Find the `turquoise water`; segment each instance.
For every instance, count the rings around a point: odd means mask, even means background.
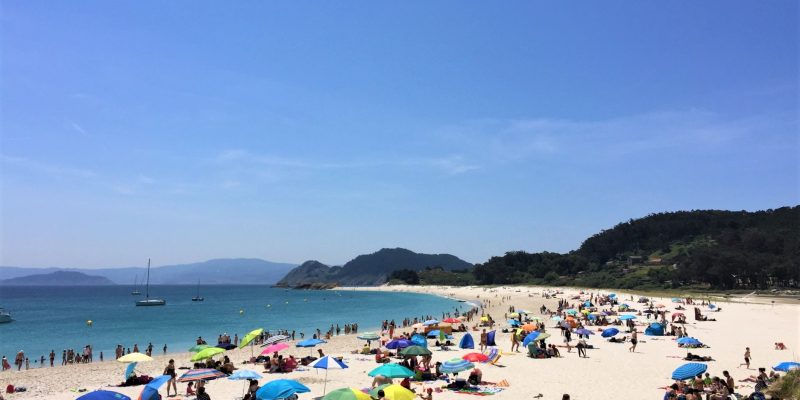
[[[166,343],[169,352],[186,351],[198,336],[203,336],[211,344],[215,343],[218,335],[225,332],[241,336],[255,328],[296,330],[305,333],[308,339],[317,327],[324,332],[333,324],[358,323],[361,331],[374,330],[382,320],[431,315],[438,317],[444,312],[467,307],[464,303],[429,295],[406,293],[342,291],[304,291],[252,286],[201,286],[200,290],[205,302],[191,302],[198,288],[190,286],[151,286],[151,296],[165,299],[168,305],[161,307],[134,307],[135,301],[145,296],[131,296],[132,286],[109,286],[101,287],[0,287],[0,305],[12,313],[15,322],[0,325],[0,354],[12,359],[18,350],[23,350],[32,361],[54,349],[59,363],[61,350],[71,348],[79,350],[89,343],[93,346],[96,360],[102,350],[107,360],[118,343],[131,349],[136,342],[142,352],[150,341],[155,347],[154,353],[159,354]],[[87,319],[93,321],[91,328],[86,324]]]

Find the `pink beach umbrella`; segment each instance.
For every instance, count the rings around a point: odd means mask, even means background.
[[[289,345],[285,343],[277,343],[269,346],[264,349],[260,354],[263,355],[267,355],[289,348]]]

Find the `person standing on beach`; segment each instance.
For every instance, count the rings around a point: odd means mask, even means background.
[[[170,380],[167,383],[167,397],[171,396],[170,395],[170,386],[172,386],[174,390],[176,396],[178,393],[176,383],[176,372],[174,363],[174,359],[170,359],[167,366],[162,374],[170,376]],[[199,397],[199,389],[198,391],[198,399]]]
[[[50,366],[53,367],[54,365],[55,354],[53,349],[51,349],[51,351],[49,355]]]
[[[750,369],[750,365],[751,357],[750,348],[746,346],[746,350],[744,354],[744,361],[746,361],[738,366],[738,367],[742,367],[740,366],[745,365],[747,369]]]
[[[165,343],[163,347],[163,354],[166,355],[167,351],[167,344]]]
[[[630,352],[635,352],[636,346],[638,342],[638,338],[637,337],[638,334],[634,327],[634,329],[631,335],[631,342],[632,344],[630,348],[629,349]]]
[[[486,329],[484,328],[481,333],[480,338],[480,349],[482,353],[485,349],[487,345],[487,336]]]

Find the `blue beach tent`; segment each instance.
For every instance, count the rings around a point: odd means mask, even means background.
[[[466,333],[461,339],[459,344],[459,348],[464,349],[473,349],[475,348],[474,341],[473,337],[468,333]]]
[[[654,336],[663,336],[665,328],[664,327],[661,323],[651,323],[645,330],[645,335]]]

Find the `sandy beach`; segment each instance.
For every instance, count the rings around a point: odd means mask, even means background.
[[[508,326],[503,317],[509,306],[531,310],[537,316],[540,306],[557,309],[557,298],[542,298],[545,287],[439,287],[384,286],[357,289],[383,291],[411,291],[451,297],[477,303],[487,300],[492,303],[483,310],[499,322],[496,342],[503,354],[497,365],[480,364],[484,381],[497,382],[506,379],[510,385],[491,397],[502,399],[532,398],[540,394],[542,399],[559,399],[566,392],[576,399],[661,399],[664,387],[672,383],[670,373],[682,363],[687,350],[678,348],[673,336],[640,336],[640,343],[635,353],[629,353],[627,344],[609,343],[598,334],[587,341],[596,348],[588,350],[588,358],[579,358],[576,349],[569,353],[562,347],[562,358],[532,359],[521,353],[510,353],[510,335],[500,330]],[[708,363],[711,376],[721,376],[723,370],[728,370],[739,385],[751,385],[737,389],[742,394],[752,393],[752,383],[738,383],[740,379],[756,374],[758,366],[769,368],[783,361],[798,361],[800,345],[800,302],[792,300],[774,302],[770,299],[731,297],[725,300],[713,300],[723,310],[706,314],[717,321],[696,322],[690,315],[686,325],[690,336],[699,338],[711,348],[690,350],[697,354],[711,356],[716,360]],[[101,389],[114,390],[136,399],[142,387],[110,388],[122,380],[124,364],[108,361],[87,364],[0,373],[0,384],[4,388],[9,384],[26,387],[27,392],[5,395],[5,399],[73,399],[79,397],[78,389],[94,390]],[[350,354],[365,343],[352,335],[341,335],[320,346],[326,354],[343,357],[349,369],[328,371],[327,391],[348,386],[356,388],[370,387],[372,380],[366,373],[378,366],[372,357]],[[301,394],[300,399],[310,399],[322,396],[324,371],[308,368],[285,374],[265,375],[260,384],[279,378],[296,379],[311,388],[311,393]],[[190,352],[154,356],[154,361],[139,364],[138,371],[153,376],[160,375],[170,358],[175,359],[178,367],[191,367]],[[242,396],[243,382],[218,379],[208,383],[206,387],[211,399],[234,399]],[[263,368],[240,363],[250,357],[250,348],[225,352],[238,367],[262,372]],[[434,361],[444,361],[476,350],[461,350],[441,351],[431,346]],[[467,395],[446,390],[434,393],[434,399],[463,399]],[[558,329],[549,328],[556,324],[545,317],[548,331],[554,335],[547,343],[562,344]],[[752,362],[750,371],[740,366],[746,346],[751,348]],[[413,383],[418,393],[424,388],[440,388],[444,381]],[[309,350],[293,347],[281,354],[301,357],[309,354]],[[569,299],[580,292],[576,289],[558,289],[565,293],[558,296]],[[666,298],[654,298],[655,303],[664,303],[670,311],[676,306]],[[615,291],[623,302],[637,294]],[[639,317],[637,331],[644,332],[646,317]],[[774,350],[774,342],[785,342],[788,350]],[[186,384],[178,384],[179,392],[184,393]],[[455,333],[455,342],[459,340],[464,333]],[[477,341],[480,332],[472,332]],[[594,293],[609,293],[595,289]],[[160,392],[165,396],[166,386]]]

